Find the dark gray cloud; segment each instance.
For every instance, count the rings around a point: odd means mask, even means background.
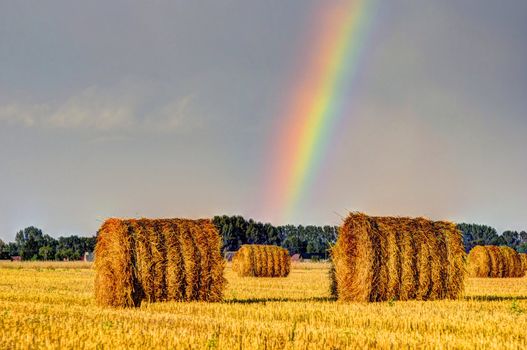
[[[318,4],[314,1],[278,1],[252,2],[233,0],[189,2],[173,1],[94,1],[78,3],[67,1],[2,1],[0,16],[0,239],[12,239],[17,229],[34,224],[53,234],[92,234],[104,218],[111,216],[207,216],[219,213],[239,213],[266,220],[258,203],[265,192],[268,152],[277,133],[274,129],[296,72],[302,68]],[[526,3],[522,1],[441,1],[425,2],[400,0],[380,3],[363,55],[360,71],[349,97],[348,111],[334,139],[315,186],[294,220],[303,223],[337,223],[347,208],[381,214],[420,215],[491,224],[501,228],[527,229],[527,187],[523,178],[527,170],[527,160],[523,151],[527,129],[527,102],[524,96],[527,86]]]

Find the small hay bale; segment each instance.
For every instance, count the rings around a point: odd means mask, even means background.
[[[470,252],[467,259],[469,277],[494,278],[522,277],[525,273],[523,269],[521,257],[514,249],[504,246],[475,246]]]
[[[225,282],[223,274],[224,262],[220,253],[221,241],[217,230],[210,220],[158,219],[154,220],[146,219],[135,220],[109,219],[101,227],[96,244],[95,277],[95,295],[97,303],[102,306],[127,307],[138,307],[144,299],[149,302],[166,301],[221,301]]]
[[[491,277],[492,266],[490,254],[490,250],[483,246],[475,246],[470,252],[467,258],[467,269],[469,277]]]
[[[465,254],[461,234],[454,224],[446,222],[435,222],[422,218],[370,217],[360,213],[351,213],[342,225],[336,245],[330,250],[335,268],[336,293],[341,301],[359,301],[370,302],[396,300],[422,300],[459,299],[464,291],[465,270],[464,265]]]
[[[236,253],[233,259],[232,269],[241,277],[287,277],[290,271],[291,260],[288,251],[285,249],[277,246],[267,245],[243,245]]]

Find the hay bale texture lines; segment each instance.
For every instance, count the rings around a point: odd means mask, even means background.
[[[95,265],[95,295],[97,303],[102,306],[125,307],[138,307],[144,299],[149,302],[168,301],[221,301],[225,282],[223,274],[224,262],[220,254],[221,240],[218,232],[210,220],[162,219],[112,219],[107,220],[99,231],[95,250],[96,256]]]
[[[359,213],[351,213],[341,227],[339,237],[331,252],[334,269],[332,286],[333,294],[343,301],[354,301],[373,302],[395,300],[424,300],[457,299],[463,295],[465,271],[464,265],[465,255],[461,234],[454,224],[447,222],[433,222],[424,218],[372,217]]]
[[[504,278],[523,277],[526,273],[524,265],[522,261],[522,254],[517,253],[514,249],[504,246],[475,246],[470,252],[468,256],[468,271],[470,277],[491,278]]]
[[[526,253],[522,253],[521,255],[520,253],[520,256],[522,263],[523,270],[526,275],[527,275],[527,255]]]
[[[232,261],[232,269],[241,277],[287,277],[290,271],[291,259],[287,250],[278,246],[268,245],[242,245],[240,249],[235,254]]]

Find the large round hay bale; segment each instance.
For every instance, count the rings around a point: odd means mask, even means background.
[[[144,299],[149,302],[164,301],[221,301],[225,280],[223,275],[224,263],[220,253],[221,241],[218,232],[210,220],[162,219],[152,220],[148,219],[130,220],[110,219],[104,223],[99,231],[95,252],[95,296],[98,304],[104,306],[127,307],[139,306]]]
[[[502,254],[500,249],[496,246],[488,246],[489,255],[491,264],[491,268],[490,269],[491,273],[489,277],[498,278],[504,277],[504,263]]]
[[[526,273],[523,269],[521,256],[512,248],[504,246],[499,247],[495,246],[475,246],[470,252],[467,259],[469,275],[471,277],[484,277],[500,278],[513,277],[521,277]]]
[[[289,275],[291,262],[289,252],[285,249],[277,246],[267,245],[242,245],[233,258],[232,269],[241,277],[285,277]]]
[[[461,297],[464,289],[464,278],[465,274],[464,263],[465,256],[461,234],[454,224],[446,222],[434,222],[421,218],[370,217],[360,213],[351,213],[341,226],[339,237],[331,252],[335,269],[336,293],[339,299],[345,301],[366,301],[366,302],[415,299],[420,300],[455,299]]]
[[[500,249],[503,257],[505,261],[504,265],[505,275],[512,277],[522,277],[524,274],[521,258],[517,251],[509,247],[505,246],[501,246]]]

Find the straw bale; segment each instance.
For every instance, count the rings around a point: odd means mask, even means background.
[[[221,241],[217,230],[210,220],[162,219],[151,220],[147,219],[133,220],[109,219],[102,226],[97,240],[95,268],[96,273],[95,284],[95,292],[96,300],[99,305],[125,307],[139,306],[144,299],[149,302],[168,301],[221,301],[225,281],[223,274],[224,263],[220,253]]]
[[[519,254],[512,248],[504,246],[475,246],[470,252],[467,259],[468,270],[470,277],[484,277],[498,278],[521,277],[526,273],[522,270],[522,261],[521,254]]]
[[[464,289],[463,283],[465,274],[463,263],[465,256],[462,244],[461,234],[453,224],[445,222],[433,222],[424,218],[370,217],[360,213],[351,213],[341,227],[339,237],[331,252],[335,270],[336,293],[341,301],[359,301],[418,300],[455,299],[461,297]]]
[[[233,258],[233,269],[240,277],[285,277],[289,275],[291,261],[288,251],[285,249],[277,246],[267,245],[242,245]]]
[[[527,255],[526,253],[522,253],[521,255],[520,253],[520,257],[522,262],[522,267],[525,275],[526,273],[527,275]]]

